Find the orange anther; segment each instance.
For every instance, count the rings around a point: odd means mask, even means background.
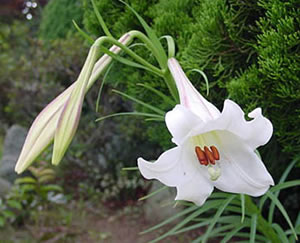
[[[203,165],[207,166],[209,163],[206,156],[205,152],[198,146],[196,146],[195,149],[196,154],[199,161],[201,165]]]
[[[219,152],[215,146],[210,146],[210,148],[212,152],[213,156],[215,160],[219,160],[220,159],[220,155]]]
[[[215,159],[212,152],[211,152],[207,146],[204,146],[204,151],[207,158],[210,163],[214,165],[215,163]]]

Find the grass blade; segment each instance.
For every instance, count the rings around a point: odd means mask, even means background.
[[[104,32],[106,36],[113,37],[109,30],[108,29],[100,13],[97,8],[96,4],[95,4],[94,0],[91,0],[93,7],[95,13],[100,25]]]
[[[78,31],[84,38],[85,39],[92,45],[94,43],[94,39],[92,38],[79,27],[75,21],[76,20],[72,20],[73,23],[75,27]]]
[[[257,214],[253,214],[251,218],[250,234],[250,238],[249,243],[255,243],[256,230],[257,226]]]
[[[242,224],[244,222],[245,214],[245,195],[244,194],[240,194],[241,204],[241,215],[242,213],[241,222]]]
[[[135,98],[132,96],[126,94],[122,92],[117,90],[114,90],[112,91],[118,94],[135,102],[155,112],[161,115],[162,116],[157,116],[160,117],[165,115],[165,112],[160,109],[146,103],[140,100]]]
[[[155,117],[159,117],[158,115],[150,114],[150,113],[134,112],[119,112],[121,113],[116,113],[112,114],[96,119],[96,122],[99,122],[104,120],[108,118],[120,116],[124,116],[129,115],[138,116]]]
[[[208,239],[213,228],[217,222],[221,215],[225,209],[236,196],[237,195],[231,195],[228,199],[224,200],[224,202],[222,206],[218,209],[215,215],[211,221],[211,223],[208,228],[203,238],[202,242],[205,243]]]
[[[164,190],[168,188],[167,186],[164,186],[147,195],[138,199],[138,201],[141,201],[149,198]]]
[[[170,98],[166,95],[156,89],[152,87],[147,84],[138,83],[138,84],[136,85],[141,86],[151,91],[156,94],[160,97],[167,103],[171,105],[172,107],[176,105],[176,102]]]
[[[280,211],[286,220],[288,224],[296,239],[298,239],[298,238],[292,223],[285,209],[281,203],[275,195],[269,191],[266,194],[274,203]]]

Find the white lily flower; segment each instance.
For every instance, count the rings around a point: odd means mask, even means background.
[[[78,81],[76,81],[67,89],[63,92],[44,108],[39,114],[34,121],[28,133],[21,152],[15,167],[15,171],[18,173],[22,173],[25,169],[29,167],[31,164],[41,153],[53,140],[57,126],[57,124],[67,101],[68,101],[71,94],[76,86]],[[95,63],[93,70],[88,81],[87,85],[85,85],[85,94],[95,82],[100,74],[107,66],[111,62],[112,58],[105,54]],[[124,34],[119,40],[120,43],[127,45],[131,40],[130,34]],[[117,46],[113,45],[110,50],[115,53],[119,53],[121,49]],[[53,162],[57,163],[58,159]]]
[[[260,158],[255,152],[256,148],[267,143],[271,137],[273,130],[272,123],[262,115],[261,108],[257,108],[247,115],[253,120],[246,121],[242,109],[234,102],[230,100],[225,100],[222,113],[212,104],[205,99],[193,86],[184,73],[177,60],[171,57],[168,61],[168,66],[179,90],[180,104],[166,114],[165,121],[168,129],[173,136],[172,140],[177,146],[166,151],[154,163],[138,158],[138,167],[144,177],[148,179],[157,179],[167,186],[178,188],[175,200],[185,200],[193,202],[198,205],[202,205],[212,192],[214,187],[226,192],[247,194],[253,196],[259,196],[265,193],[274,182]]]

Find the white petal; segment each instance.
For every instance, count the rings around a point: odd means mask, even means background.
[[[273,128],[272,123],[266,118],[262,116],[260,109],[255,109],[254,113],[250,113],[251,117],[254,117],[254,119],[250,121],[246,121],[244,117],[244,113],[238,105],[234,102],[230,100],[226,100],[224,103],[224,107],[220,117],[207,123],[202,123],[192,129],[189,134],[186,135],[185,140],[193,136],[211,131],[218,130],[223,130],[228,131],[234,134],[240,138],[242,142],[246,143],[253,151],[259,146],[266,144],[272,136]]]
[[[138,159],[138,166],[143,176],[148,179],[157,179],[167,186],[177,187],[177,193],[176,200],[185,200],[194,202],[198,205],[202,205],[206,199],[211,193],[213,189],[212,184],[208,178],[208,174],[205,168],[200,166],[193,151],[195,149],[190,146],[186,146],[182,147],[176,147],[163,153],[155,163],[148,162],[141,158]]]
[[[234,102],[230,100],[226,100],[224,103],[224,108],[221,115],[220,119],[224,120],[225,123],[227,123],[226,130],[230,131],[238,136],[249,145],[252,149],[256,149],[259,146],[263,145],[267,143],[271,137],[273,132],[273,127],[271,122],[267,118],[263,117],[260,108],[255,109],[253,112],[249,113],[249,117],[254,118],[253,120],[249,121],[245,121],[245,115],[241,108]]]
[[[220,114],[219,110],[212,104],[205,99],[195,88],[189,80],[183,71],[181,67],[175,58],[170,58],[168,61],[168,66],[173,77],[176,83],[180,98],[180,103],[189,109],[200,117],[204,121],[208,121],[217,118]]]
[[[180,179],[185,177],[184,171],[181,170],[181,150],[178,146],[165,152],[160,156],[156,162],[148,162],[142,158],[138,158],[138,166],[141,173],[146,179],[157,179],[166,185],[174,187],[179,183]]]
[[[200,124],[203,123],[201,119],[182,105],[176,105],[174,109],[171,111],[167,112],[166,116],[165,117],[165,121],[168,129],[172,135],[173,137],[173,142],[177,144],[177,145],[180,144],[181,140],[191,131],[191,129]]]
[[[218,189],[229,192],[247,194],[253,196],[259,196],[265,193],[268,189],[270,185],[274,185],[274,181],[261,160],[253,150],[237,136],[227,131],[217,131],[219,132],[205,134],[205,140],[209,143],[213,144],[218,148],[220,155],[220,159],[217,163],[221,166],[221,176],[213,183]]]
[[[203,205],[206,200],[210,195],[212,192],[214,187],[213,186],[205,177],[200,174],[197,173],[197,174],[185,183],[178,186],[177,187],[177,195],[175,199],[176,200],[184,200],[193,202],[197,205],[199,206]]]

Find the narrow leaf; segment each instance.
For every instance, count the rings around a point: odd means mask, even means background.
[[[96,4],[95,4],[94,0],[91,0],[93,7],[95,13],[100,25],[104,32],[106,36],[113,37],[109,30],[108,29],[100,13],[97,8]]]
[[[250,234],[250,238],[249,242],[251,243],[255,243],[256,230],[257,226],[257,214],[253,214],[251,218]]]
[[[73,23],[75,27],[78,31],[84,38],[85,39],[92,45],[94,43],[94,39],[92,38],[79,27],[75,21],[76,20],[72,20]]]
[[[269,191],[266,194],[274,203],[280,211],[286,220],[296,239],[298,239],[298,238],[292,223],[284,207],[281,203],[275,195],[274,197],[274,194]]]
[[[144,106],[145,107],[146,107],[151,110],[163,116],[165,115],[165,112],[160,109],[146,103],[140,100],[135,98],[132,96],[126,94],[122,92],[117,90],[113,90],[113,92],[114,92],[131,100],[139,104]]]
[[[122,112],[120,113],[116,113],[101,117],[97,119],[96,118],[96,122],[99,122],[104,120],[108,118],[120,116],[128,116],[126,115],[138,116],[153,117],[160,118],[160,116],[158,115],[148,113],[136,112]]]
[[[210,237],[210,233],[214,227],[221,215],[225,209],[235,197],[237,195],[231,195],[228,199],[224,200],[223,204],[217,211],[215,215],[211,221],[211,222],[204,236],[202,242],[205,243],[208,239]]]
[[[164,186],[147,195],[138,199],[138,201],[141,201],[149,198],[164,190],[168,188],[167,186]]]

